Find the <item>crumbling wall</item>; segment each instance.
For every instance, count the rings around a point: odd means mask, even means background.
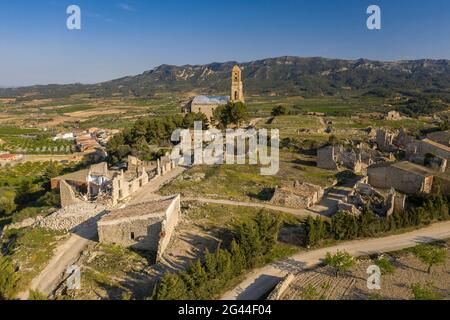
[[[338,165],[334,146],[328,146],[323,148],[322,148],[317,151],[317,166],[320,168],[330,170],[338,170]]]
[[[59,184],[60,192],[61,207],[63,208],[77,204],[82,203],[84,201],[78,198],[77,198],[75,193],[73,189],[66,181],[62,180],[61,180]]]
[[[133,249],[157,252],[159,244],[162,218],[158,217],[145,217],[147,218],[129,219],[125,219],[118,223],[99,222],[97,226],[98,228],[99,241],[103,243],[116,244],[127,247],[132,247]]]
[[[383,166],[381,167],[369,167],[368,172],[369,184],[377,188],[386,189],[394,188],[394,189],[407,194],[414,194],[422,192],[426,193],[430,193],[433,182],[433,176],[423,176],[406,170],[402,170],[392,166]]]
[[[270,202],[275,205],[283,206],[295,208],[308,208],[319,202],[323,197],[324,193],[324,189],[319,186],[313,185],[312,184],[295,182],[293,186],[283,186],[276,189],[274,194]]]
[[[161,231],[159,235],[159,240],[157,254],[157,261],[162,257],[166,249],[170,242],[171,237],[175,230],[175,229],[179,222],[181,217],[181,208],[180,195],[178,195],[169,207],[166,212],[166,218],[162,221],[161,226]]]
[[[295,278],[296,277],[292,274],[288,274],[281,280],[267,298],[267,300],[280,300],[284,293],[289,287]]]

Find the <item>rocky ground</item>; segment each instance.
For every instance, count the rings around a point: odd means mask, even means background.
[[[367,278],[368,280],[367,268],[375,263],[370,258],[360,259],[355,267],[348,273],[335,277],[333,270],[327,267],[321,267],[299,274],[284,293],[281,298],[283,300],[319,300],[323,299],[332,300],[366,300],[371,299],[398,300],[413,299],[412,286],[418,283],[424,286],[429,286],[444,299],[450,299],[450,255],[447,259],[447,264],[442,266],[437,266],[433,268],[431,274],[426,273],[426,266],[408,250],[397,253],[385,254],[384,257],[390,260],[396,270],[390,274],[382,275],[381,282],[381,290],[369,290],[367,287]]]
[[[61,209],[54,213],[36,222],[37,226],[53,230],[70,231],[74,231],[85,226],[95,224],[102,215],[106,213],[107,207],[101,205],[90,203],[81,203]]]

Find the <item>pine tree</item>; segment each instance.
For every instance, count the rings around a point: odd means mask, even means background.
[[[177,275],[170,273],[166,273],[162,278],[157,288],[153,297],[156,300],[180,300],[187,299],[187,289],[185,284],[181,278]]]

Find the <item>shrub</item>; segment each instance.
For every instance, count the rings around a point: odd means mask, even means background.
[[[415,247],[413,251],[416,257],[420,259],[423,263],[427,265],[427,273],[431,273],[431,268],[436,265],[441,265],[445,263],[447,259],[447,255],[448,253],[446,248],[441,248],[431,245],[420,245]]]
[[[391,274],[395,272],[395,268],[393,264],[391,263],[389,259],[383,257],[379,257],[375,262],[375,266],[376,264],[381,270],[382,274],[386,275],[387,274]]]
[[[411,288],[413,296],[415,300],[440,300],[443,298],[441,294],[440,293],[436,291],[436,289],[432,283],[428,283],[424,285],[423,285],[419,283],[414,283]]]
[[[355,260],[353,256],[352,256],[348,253],[344,251],[338,251],[334,254],[327,252],[325,260],[325,264],[333,268],[335,272],[335,276],[338,277],[340,272],[343,272],[348,270],[354,266],[355,264]]]

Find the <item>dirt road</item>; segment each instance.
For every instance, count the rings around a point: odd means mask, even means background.
[[[291,208],[272,205],[264,203],[243,202],[237,201],[217,199],[213,199],[197,197],[184,197],[181,201],[195,201],[203,203],[216,204],[228,205],[232,206],[251,207],[266,209],[282,212],[289,213],[297,216],[304,217],[311,216],[315,217],[316,216],[320,216],[319,212],[309,209],[297,209]]]
[[[80,234],[72,234],[69,239],[68,239],[57,248],[53,257],[37,277],[33,279],[28,290],[20,293],[17,296],[18,299],[25,300],[27,299],[31,290],[39,292],[49,296],[61,280],[66,272],[66,269],[74,263],[79,257],[88,244],[96,239],[97,231],[94,226]]]
[[[288,273],[298,273],[304,269],[318,265],[325,256],[327,252],[336,252],[337,250],[346,251],[355,256],[361,256],[370,254],[394,251],[415,246],[421,243],[427,243],[450,238],[450,222],[443,222],[418,230],[403,234],[374,239],[360,240],[343,243],[336,246],[320,249],[308,252],[302,252],[297,254],[286,260],[273,263],[262,268],[255,270],[248,274],[245,280],[232,290],[226,293],[222,297],[223,300],[252,300],[261,298],[270,290]]]

